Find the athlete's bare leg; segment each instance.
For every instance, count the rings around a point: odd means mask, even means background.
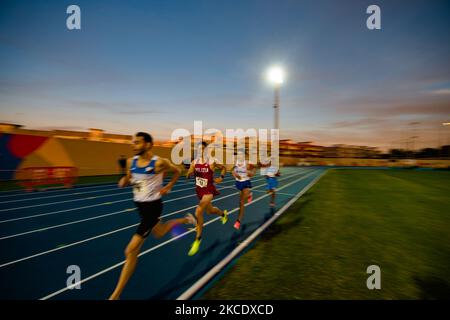
[[[160,222],[159,221],[152,230],[152,235],[156,238],[160,238],[166,234],[170,231],[177,225],[182,224],[187,224],[191,222],[186,218],[178,218],[180,219],[176,219],[170,220],[164,223]]]
[[[227,210],[225,210],[223,211],[218,208],[213,206],[210,201],[206,208],[207,213],[210,214],[215,214],[221,216],[222,218],[221,217],[222,224],[225,224],[228,220],[228,215]]]
[[[248,199],[250,193],[250,189],[248,188],[244,188],[240,193],[240,209],[237,221],[241,221],[244,215],[244,206],[246,199]]]
[[[225,224],[228,219],[226,212],[227,211],[223,212],[216,207],[213,207],[211,203],[213,196],[212,194],[208,194],[203,196],[198,205],[195,214],[197,219],[197,223],[196,232],[197,232],[195,241],[194,241],[188,254],[190,256],[195,255],[198,251],[200,246],[203,227],[204,220],[203,213],[206,210],[210,214],[216,214],[222,217],[222,223]]]
[[[225,215],[224,214],[224,212],[217,207],[214,207],[210,201],[206,208],[206,212],[209,214],[215,214],[221,216]]]
[[[198,205],[195,212],[195,215],[197,219],[196,239],[200,239],[202,234],[204,220],[203,215],[203,213],[210,204],[211,206],[211,202],[213,198],[213,194],[207,194],[203,196]]]
[[[135,270],[139,254],[142,246],[146,239],[137,234],[134,234],[125,251],[126,261],[124,265],[118,282],[116,288],[112,294],[109,299],[111,300],[115,300],[119,299],[122,292],[134,271]],[[187,217],[182,218],[170,220],[166,223],[158,222],[158,224],[154,226],[152,230],[152,234],[155,238],[159,238],[163,236],[169,232],[174,227],[179,224],[187,224],[192,222]]]
[[[122,292],[126,284],[130,278],[134,271],[138,260],[138,255],[143,244],[145,240],[143,237],[135,233],[127,246],[125,250],[125,254],[126,260],[121,272],[119,280],[116,287],[114,291],[108,300],[115,300],[119,299]]]

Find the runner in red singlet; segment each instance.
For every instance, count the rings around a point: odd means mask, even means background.
[[[214,159],[204,157],[203,152],[207,146],[207,142],[202,142],[199,148],[200,156],[192,162],[186,176],[188,179],[193,173],[195,177],[196,191],[199,200],[200,200],[195,212],[195,216],[197,220],[196,233],[196,238],[192,245],[188,255],[191,256],[198,252],[200,246],[204,220],[203,213],[206,209],[207,214],[216,214],[222,217],[221,220],[224,225],[228,221],[227,210],[222,211],[218,208],[213,206],[211,202],[214,196],[219,194],[214,185],[214,183],[221,183],[227,170],[224,165],[220,164]],[[221,169],[221,178],[214,178],[214,169]]]

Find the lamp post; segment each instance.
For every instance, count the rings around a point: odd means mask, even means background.
[[[441,124],[444,126],[450,126],[450,122],[445,122]],[[447,138],[447,146],[449,144],[448,137]]]
[[[274,112],[274,129],[279,129],[279,119],[280,97],[280,87],[281,85],[284,81],[284,71],[279,67],[273,67],[269,69],[268,74],[268,79],[274,86],[274,106],[273,104]]]

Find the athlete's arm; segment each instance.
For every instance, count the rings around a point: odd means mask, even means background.
[[[279,166],[275,169],[277,170],[275,174],[276,177],[279,177],[280,175],[280,167]]]
[[[157,166],[159,170],[157,171],[162,172],[160,171],[165,172],[172,171],[173,175],[171,181],[164,186],[164,187],[160,189],[160,194],[163,195],[167,194],[172,188],[175,184],[179,177],[181,173],[180,169],[171,163],[168,159],[163,158],[159,158],[160,162],[155,165]]]
[[[234,178],[239,179],[240,179],[240,176],[236,173],[234,169],[235,169],[236,166],[233,166],[231,170],[231,173]]]
[[[131,181],[131,172],[130,170],[131,166],[132,158],[128,158],[130,159],[127,159],[126,174],[126,175],[122,177],[119,181],[118,186],[121,188],[125,187],[129,185]]]
[[[190,166],[186,174],[186,179],[187,179],[194,173],[195,167],[194,161],[192,161]]]
[[[256,166],[250,163],[248,163],[247,166],[247,174],[249,177],[253,177],[255,175],[256,171]]]
[[[226,173],[226,167],[223,165],[216,162],[214,162],[214,171],[216,168],[221,170],[221,176],[217,178],[214,179],[215,182],[218,183],[222,182],[224,177]]]

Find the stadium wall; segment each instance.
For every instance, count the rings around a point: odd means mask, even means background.
[[[13,180],[21,178],[21,169],[29,167],[46,167],[69,166],[77,167],[79,176],[86,176],[120,174],[120,169],[118,162],[120,156],[123,155],[129,157],[133,155],[132,144],[107,142],[92,141],[77,139],[69,139],[17,134],[0,134],[0,174],[1,180]],[[154,152],[163,157],[170,157],[170,149],[162,147],[154,146]]]
[[[133,155],[131,144],[123,143],[93,141],[78,139],[68,139],[45,136],[17,134],[0,133],[0,180],[9,180],[20,179],[20,170],[29,167],[45,167],[68,166],[77,167],[79,176],[90,176],[120,174],[118,160],[121,155],[128,157]],[[290,157],[280,157],[281,165],[300,165],[307,166],[311,165],[334,166],[382,166],[397,167],[414,166],[436,168],[450,168],[450,160],[415,160],[363,159],[341,158],[312,158],[302,159]],[[170,159],[171,147],[154,146],[154,152],[160,156]]]
[[[450,160],[446,159],[372,159],[350,158],[308,158],[304,159],[280,157],[280,161],[283,165],[310,166],[314,165],[327,166],[357,166],[380,167],[415,167],[413,166],[428,168],[450,168]]]

